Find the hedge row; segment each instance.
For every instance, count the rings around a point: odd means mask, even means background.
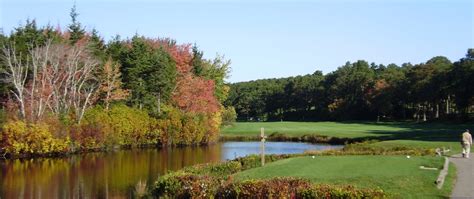
[[[290,136],[280,133],[277,132],[270,134],[267,138],[268,141],[284,141],[301,142],[318,143],[337,144],[341,145],[351,143],[361,142],[367,140],[364,138],[342,138],[334,137],[319,135],[312,135],[294,136]],[[222,136],[220,141],[256,141],[262,139],[258,136]]]
[[[377,141],[365,141],[367,142],[356,143],[345,145],[343,149],[339,150],[310,151],[305,152],[306,155],[409,155],[416,156],[431,155],[435,155],[436,153],[435,149],[419,148],[403,146],[385,147],[373,145],[371,144]]]
[[[162,112],[167,116],[163,118],[152,118],[146,111],[122,105],[116,105],[107,110],[99,106],[87,110],[80,124],[74,122],[68,115],[61,119],[53,117],[32,123],[27,123],[20,120],[10,120],[3,124],[0,134],[0,154],[13,157],[26,156],[46,156],[88,151],[106,150],[111,148],[174,145],[198,145],[210,143],[217,141],[220,122],[220,116],[186,113],[174,108],[168,108]]]
[[[153,188],[152,193],[153,197],[168,198],[258,198],[385,198],[386,196],[382,190],[376,189],[358,189],[352,186],[344,186],[326,185],[318,184],[314,185],[307,180],[292,178],[277,178],[266,180],[260,180],[234,181],[230,178],[224,180],[220,178],[209,176],[201,176],[188,174],[176,175],[177,174],[164,177],[157,182]]]

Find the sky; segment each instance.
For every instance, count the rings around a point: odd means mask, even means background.
[[[379,64],[401,64],[407,62],[418,64],[438,55],[447,56],[452,62],[464,57],[468,48],[474,48],[474,0],[390,0],[386,1],[372,0],[273,0],[209,0],[205,1],[193,0],[156,1],[148,0],[127,1],[123,0],[0,0],[0,26],[5,34],[9,34],[14,28],[25,23],[26,19],[35,19],[39,25],[50,25],[64,27],[70,22],[69,12],[75,2],[79,15],[78,20],[89,30],[96,28],[106,41],[118,34],[123,38],[129,38],[138,33],[150,37],[168,37],[176,39],[178,43],[196,43],[200,49],[204,51],[206,58],[212,58],[219,54],[232,61],[232,70],[227,82],[235,82],[309,74],[319,70],[326,74],[335,70],[349,61],[365,60]]]

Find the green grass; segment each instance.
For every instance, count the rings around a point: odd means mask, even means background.
[[[450,155],[452,155],[460,153],[462,149],[460,143],[457,141],[433,141],[411,140],[386,140],[388,141],[383,141],[370,144],[374,146],[391,148],[392,147],[413,147],[429,149],[438,148],[442,148],[449,149],[451,150],[445,154]]]
[[[393,197],[410,198],[440,198],[448,196],[452,189],[453,179],[455,172],[454,167],[451,167],[446,183],[442,190],[437,189],[434,183],[440,171],[424,170],[418,168],[421,166],[441,168],[445,159],[438,157],[413,157],[409,159],[404,156],[319,156],[315,158],[309,157],[303,157],[291,158],[270,163],[263,167],[247,170],[236,174],[234,178],[238,180],[253,179],[263,179],[277,177],[298,177],[308,179],[315,183],[346,185],[348,184],[353,185],[359,188],[381,188]]]
[[[326,122],[238,122],[233,125],[222,129],[222,134],[225,136],[256,136],[260,134],[260,128],[264,126],[266,135],[274,133],[282,133],[289,136],[300,136],[308,134],[313,134],[337,137],[358,138],[356,137],[374,136],[373,132],[379,131],[390,132],[396,132],[405,130],[404,128],[386,125],[379,125],[360,123],[348,123]]]
[[[378,145],[397,145],[424,148],[433,148],[442,147],[451,148],[453,153],[459,153],[461,149],[459,142],[461,133],[466,129],[474,129],[474,124],[454,124],[432,123],[419,123],[397,122],[386,123],[364,122],[239,122],[234,125],[222,128],[222,136],[227,137],[257,137],[260,133],[260,128],[264,126],[266,135],[270,135],[273,133],[279,133],[289,137],[297,137],[305,135],[318,135],[342,138],[352,138],[375,139],[383,141],[375,144]]]

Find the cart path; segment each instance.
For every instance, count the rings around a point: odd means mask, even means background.
[[[472,157],[468,159],[466,158],[462,158],[461,154],[458,154],[453,156],[449,158],[451,162],[453,162],[455,165],[457,169],[457,178],[453,191],[451,195],[451,198],[474,198],[474,157]],[[471,152],[471,156],[474,155]]]

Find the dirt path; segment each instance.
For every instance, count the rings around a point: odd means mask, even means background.
[[[469,158],[471,159],[462,158],[460,153],[459,155],[455,155],[449,158],[455,165],[457,168],[457,178],[453,191],[451,195],[451,198],[474,198],[474,157]],[[471,153],[472,157],[474,154]]]

